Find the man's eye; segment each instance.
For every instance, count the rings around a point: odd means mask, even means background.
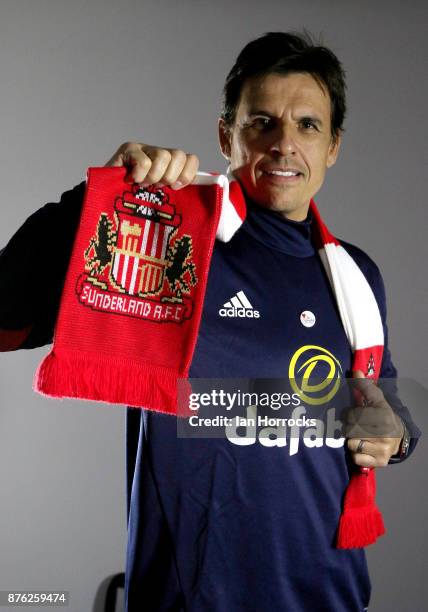
[[[269,128],[271,125],[271,119],[267,117],[257,117],[252,120],[252,121],[251,125],[256,128],[258,129],[262,129],[263,130]]]
[[[312,130],[316,130],[317,128],[317,127],[314,122],[313,122],[309,120],[304,120],[301,122],[301,126],[305,129]]]

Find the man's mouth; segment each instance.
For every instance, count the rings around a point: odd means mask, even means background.
[[[302,172],[295,168],[289,168],[285,169],[264,169],[262,173],[270,177],[279,177],[287,179],[292,179],[297,177],[302,176]]]
[[[268,171],[268,175],[269,174],[288,177],[292,176],[296,176],[300,173],[297,171],[284,171],[274,170],[272,171]]]

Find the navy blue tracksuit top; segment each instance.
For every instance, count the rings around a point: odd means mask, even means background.
[[[126,585],[128,612],[147,610],[207,612],[303,612],[362,611],[369,605],[370,585],[364,550],[337,550],[334,545],[343,494],[350,478],[344,447],[306,447],[301,440],[298,451],[291,456],[288,447],[263,446],[258,440],[249,446],[238,446],[225,439],[178,439],[175,419],[158,413],[128,409],[128,478],[130,505]],[[216,243],[210,270],[200,330],[190,373],[190,377],[286,377],[293,354],[307,346],[307,358],[324,351],[331,352],[340,364],[344,377],[350,369],[352,356],[322,262],[311,244],[311,221],[292,222],[252,204],[246,221],[230,243]],[[374,291],[385,322],[385,295],[378,267],[358,248],[344,244],[362,269]],[[224,317],[224,306],[237,298],[259,313],[257,317]],[[386,345],[381,377],[396,374]],[[301,314],[307,310],[315,316],[315,324],[309,327],[301,323]],[[327,365],[320,360],[316,375],[322,378]],[[147,607],[140,607],[146,596]]]
[[[344,493],[349,480],[349,457],[343,443],[328,445],[325,438],[315,443],[300,438],[297,445],[263,444],[257,434],[253,443],[241,446],[225,438],[203,439],[178,439],[175,417],[128,407],[127,422],[128,542],[126,577],[127,612],[361,612],[369,605],[370,583],[363,549],[339,550],[333,547]],[[229,243],[215,243],[199,334],[190,372],[191,377],[220,378],[285,378],[291,361],[298,351],[308,359],[319,353],[331,355],[342,378],[349,372],[352,356],[325,271],[311,241],[311,220],[292,222],[251,203],[247,220]],[[59,204],[47,204],[24,223],[0,254],[0,330],[30,329],[27,338],[14,348],[31,348],[51,342],[61,291],[80,212],[84,188],[84,183],[63,195]],[[381,274],[371,259],[357,247],[343,243],[364,273],[375,294],[384,323],[386,343],[380,377],[396,376],[387,345],[385,296]],[[33,270],[42,270],[50,256],[49,280],[37,279],[28,266],[28,253],[32,253]],[[322,359],[317,362],[317,376],[325,378],[327,365]],[[252,316],[234,316],[233,306],[242,305]],[[301,313],[311,313],[309,321]]]

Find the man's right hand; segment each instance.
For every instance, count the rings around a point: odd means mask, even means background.
[[[144,186],[154,184],[161,186],[167,185],[174,189],[180,189],[191,183],[194,179],[199,166],[199,158],[193,154],[187,154],[183,151],[178,149],[163,148],[151,146],[143,143],[128,142],[121,145],[105,166],[127,167],[128,170],[125,181],[139,183]]]

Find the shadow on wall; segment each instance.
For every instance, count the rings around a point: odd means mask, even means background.
[[[117,573],[119,574],[112,575],[103,580],[97,591],[93,607],[92,612],[124,612],[124,589],[125,573]]]

